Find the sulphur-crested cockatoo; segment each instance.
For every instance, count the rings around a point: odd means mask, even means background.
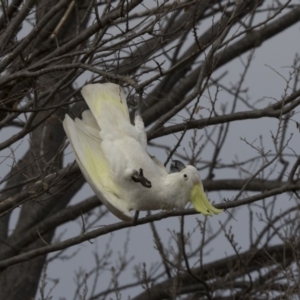
[[[196,210],[205,215],[213,215],[223,211],[211,205],[206,196],[197,170],[194,166],[179,164],[175,161],[172,166],[172,173],[168,173],[164,166],[155,158],[150,156],[147,152],[147,139],[142,118],[138,112],[135,117],[135,126],[131,124],[125,95],[122,88],[118,85],[111,83],[104,84],[89,84],[83,87],[81,92],[90,110],[83,111],[82,120],[76,118],[74,122],[67,114],[64,120],[63,125],[79,166],[85,178],[95,193],[103,203],[111,212],[124,221],[133,221],[131,210],[142,211],[164,209],[162,210],[183,209],[187,202],[191,202]]]

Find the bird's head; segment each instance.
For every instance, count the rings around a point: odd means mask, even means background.
[[[202,183],[197,169],[193,166],[189,165],[183,168],[182,166],[177,170],[180,172],[173,172],[174,176],[181,178],[182,185],[188,190],[189,194],[189,200],[192,204],[196,210],[204,215],[212,215],[221,213],[224,209],[219,209],[213,206],[209,201],[203,189]]]

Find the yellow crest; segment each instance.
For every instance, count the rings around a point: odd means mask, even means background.
[[[198,184],[195,184],[191,192],[190,199],[190,201],[193,205],[196,211],[200,212],[204,215],[211,215],[218,214],[224,211],[222,210],[224,209],[219,209],[213,206],[209,201],[200,183],[196,183]]]

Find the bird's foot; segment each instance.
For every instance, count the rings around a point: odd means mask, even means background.
[[[139,95],[133,95],[127,99],[128,103],[129,104],[131,109],[133,110],[135,117],[140,116],[141,116],[141,100]]]
[[[132,223],[134,225],[136,225],[138,220],[139,215],[139,211],[137,211],[139,210],[135,211],[135,213]]]
[[[143,186],[147,188],[151,188],[152,186],[151,182],[146,178],[145,179],[143,172],[143,168],[142,170],[140,167],[139,172],[135,170],[133,170],[133,173],[131,178],[136,182],[140,182]]]

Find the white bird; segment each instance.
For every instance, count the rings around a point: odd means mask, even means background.
[[[82,112],[82,120],[76,118],[75,122],[66,114],[63,124],[66,134],[75,154],[79,166],[86,180],[103,204],[116,216],[125,221],[133,221],[131,210],[141,211],[162,209],[167,210],[178,209],[183,210],[187,202],[191,202],[196,210],[205,215],[217,214],[223,211],[212,206],[205,195],[197,169],[192,165],[176,167],[176,162],[173,168],[173,173],[168,173],[165,167],[156,158],[149,156],[146,149],[147,145],[147,139],[143,121],[139,113],[135,115],[134,125],[131,124],[125,95],[121,86],[112,83],[90,84],[83,87],[81,92],[90,110]]]

